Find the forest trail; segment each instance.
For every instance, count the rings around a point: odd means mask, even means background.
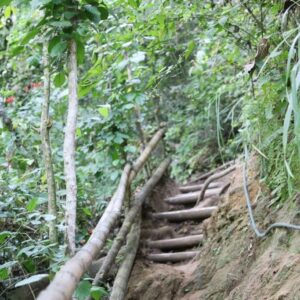
[[[183,185],[180,185],[169,179],[164,179],[155,189],[151,197],[144,207],[142,216],[141,235],[140,245],[138,255],[131,276],[128,290],[127,299],[141,299],[145,300],[162,299],[185,299],[181,296],[176,296],[180,286],[184,286],[191,277],[197,266],[197,259],[199,252],[199,247],[204,241],[205,234],[203,228],[203,221],[209,217],[216,210],[220,198],[228,188],[230,181],[230,175],[210,183],[206,190],[204,199],[200,204],[196,205],[197,200],[204,185],[205,178],[198,180],[194,180]]]
[[[259,299],[270,300],[300,300],[300,258],[299,254],[300,244],[300,232],[277,229],[263,239],[257,238],[250,225],[243,191],[242,164],[237,162],[235,171],[213,182],[206,191],[206,196],[197,208],[214,207],[214,211],[209,218],[194,214],[188,214],[185,210],[193,210],[195,202],[193,195],[204,181],[191,182],[182,187],[169,179],[162,180],[157,186],[143,209],[141,238],[140,245],[128,286],[126,300],[153,300],[157,299],[168,300],[235,300],[240,299],[255,300]],[[267,195],[262,184],[258,181],[256,161],[252,160],[248,171],[249,181],[249,191],[256,221],[260,228],[265,228],[276,220],[300,223],[299,209],[300,201],[294,198],[294,209],[287,203],[276,209],[270,205],[270,199]],[[170,202],[184,201],[188,202],[183,204],[170,204]],[[227,186],[231,183],[228,189],[222,191],[222,187]]]

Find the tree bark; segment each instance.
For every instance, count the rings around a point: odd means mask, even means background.
[[[198,246],[203,240],[203,234],[199,234],[201,235],[194,235],[183,237],[171,239],[158,240],[154,241],[147,241],[146,244],[148,247],[153,248],[167,250],[182,248],[187,248],[195,246]]]
[[[67,300],[71,299],[73,293],[81,277],[86,271],[91,264],[93,260],[104,246],[109,233],[116,220],[120,217],[122,204],[124,200],[126,188],[127,187],[130,170],[130,166],[126,165],[123,172],[118,188],[102,216],[88,241],[75,256],[68,260],[58,273],[55,275],[54,279],[47,288],[39,295],[38,300]]]
[[[217,208],[216,206],[211,206],[213,207],[200,208],[196,208],[184,210],[166,212],[156,213],[152,214],[153,217],[159,219],[164,219],[175,222],[177,221],[181,221],[199,219],[201,220],[210,217],[211,215]]]
[[[190,192],[192,193],[183,194],[172,197],[166,198],[165,201],[170,204],[192,204],[196,203],[197,199],[199,198],[200,192]],[[208,197],[214,196],[218,196],[222,189],[220,188],[216,189],[210,189],[206,192],[205,196]]]
[[[127,289],[129,279],[136,255],[138,249],[140,236],[140,223],[141,217],[139,212],[136,222],[132,226],[131,230],[128,236],[128,242],[126,248],[126,252],[122,263],[119,269],[113,285],[112,292],[109,300],[123,300],[125,297]]]
[[[99,271],[95,277],[93,281],[93,285],[97,285],[99,282],[104,280],[107,273],[114,261],[125,240],[128,233],[136,216],[140,210],[144,202],[167,169],[170,163],[170,159],[165,159],[161,164],[139,193],[137,195],[131,209],[129,211],[126,216],[122,226],[109,251]]]
[[[215,180],[225,176],[236,169],[236,166],[234,165],[224,170],[209,177],[205,182],[202,189],[198,199],[196,203],[197,206],[204,198],[206,190],[210,183]],[[220,193],[222,190],[221,188],[221,190]]]
[[[184,252],[167,253],[153,254],[149,254],[147,257],[147,259],[151,260],[151,261],[163,263],[170,262],[178,262],[194,258],[199,252],[197,251],[188,251]]]
[[[77,199],[77,183],[76,178],[75,155],[75,143],[76,127],[78,107],[77,80],[77,48],[75,40],[71,40],[69,51],[69,67],[68,90],[69,98],[67,120],[66,122],[63,155],[64,153],[64,170],[66,185],[66,211],[65,215],[66,223],[66,233],[65,237],[66,241],[66,251],[69,255],[73,256],[75,252],[76,217]]]
[[[43,46],[43,56],[44,78],[44,100],[42,108],[41,121],[41,132],[42,150],[44,158],[44,162],[47,180],[48,200],[48,213],[54,216],[56,218],[50,221],[49,226],[49,239],[51,243],[57,243],[57,233],[56,224],[57,220],[56,193],[56,188],[53,168],[52,155],[50,140],[50,134],[51,122],[49,116],[50,94],[50,78],[49,61],[48,44],[46,41]]]

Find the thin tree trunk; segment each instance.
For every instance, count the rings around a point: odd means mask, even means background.
[[[132,225],[145,200],[149,195],[152,190],[157,183],[165,172],[170,163],[170,159],[165,159],[160,165],[153,175],[148,181],[136,197],[132,207],[127,214],[124,221],[122,226],[118,233],[118,234],[114,241],[112,246],[109,251],[99,271],[96,275],[93,281],[93,285],[96,285],[105,278],[118,253],[121,248]]]
[[[126,248],[126,252],[122,263],[119,269],[113,285],[112,292],[109,300],[123,300],[126,294],[128,283],[131,272],[135,259],[139,244],[140,236],[140,225],[141,217],[139,212],[136,222],[132,226],[131,230],[128,236],[128,242]]]
[[[75,254],[75,242],[76,220],[77,194],[76,169],[75,164],[75,137],[78,106],[77,83],[77,49],[75,40],[70,41],[69,58],[69,76],[68,80],[69,100],[67,120],[65,131],[64,148],[63,152],[64,156],[64,170],[66,185],[66,215],[65,213],[66,221],[66,252],[72,256]]]
[[[52,155],[50,140],[50,134],[51,122],[49,116],[50,94],[50,78],[49,61],[48,44],[46,41],[43,46],[43,56],[44,78],[44,100],[42,108],[41,121],[41,133],[42,149],[44,158],[44,162],[46,173],[47,180],[48,200],[48,213],[54,216],[56,218],[50,221],[49,226],[49,239],[51,243],[57,243],[57,237],[56,220],[57,216],[56,199],[56,188],[53,168]]]

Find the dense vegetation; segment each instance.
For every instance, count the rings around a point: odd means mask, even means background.
[[[274,205],[291,198],[299,188],[300,132],[298,95],[299,83],[299,1],[245,1],[241,0],[223,1],[129,0],[125,1],[69,0],[5,0],[0,2],[0,113],[2,120],[0,127],[0,195],[1,199],[0,240],[0,279],[22,278],[41,272],[55,272],[65,259],[63,242],[66,189],[64,174],[63,144],[68,102],[69,44],[74,40],[77,49],[79,109],[76,132],[77,222],[76,246],[80,247],[88,237],[114,190],[126,161],[133,161],[145,143],[162,122],[168,125],[166,151],[173,156],[171,176],[183,181],[194,173],[208,169],[242,154],[245,145],[261,159],[261,177],[272,192]],[[49,127],[56,187],[57,218],[47,211],[47,180],[40,133],[42,107],[45,96],[45,66],[43,62],[45,43],[49,54],[51,93]],[[55,219],[58,235],[58,244],[48,239],[48,224]]]

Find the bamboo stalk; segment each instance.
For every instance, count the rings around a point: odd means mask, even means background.
[[[166,253],[153,254],[149,254],[147,257],[147,259],[148,259],[155,262],[164,263],[169,262],[173,262],[173,263],[182,261],[194,258],[199,252],[197,251],[188,251],[184,252]]]
[[[194,235],[183,237],[176,238],[172,239],[168,239],[152,241],[148,241],[147,240],[146,245],[151,248],[164,249],[162,250],[170,249],[187,248],[199,245],[203,240],[203,234],[199,234],[201,235]]]
[[[200,208],[196,208],[184,210],[166,212],[156,213],[152,214],[153,217],[159,219],[166,219],[170,221],[181,221],[197,219],[204,219],[210,217],[211,215],[217,208],[216,206],[211,206],[213,207]]]

